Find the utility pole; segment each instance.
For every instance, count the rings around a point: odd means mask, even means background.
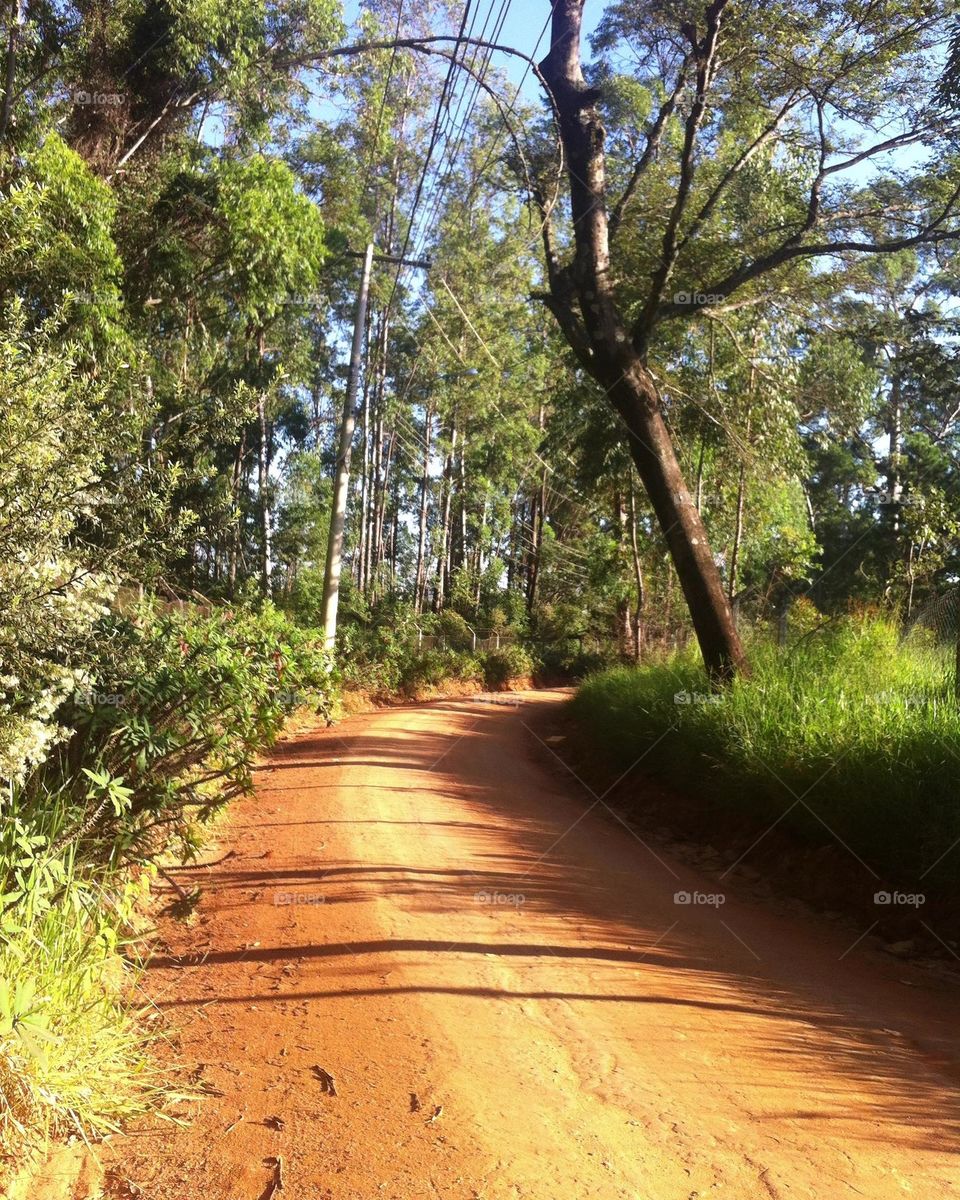
[[[324,581],[323,610],[324,644],[327,649],[334,650],[336,632],[344,532],[349,487],[351,454],[356,422],[356,399],[358,394],[372,265],[374,260],[426,269],[430,262],[407,260],[388,255],[375,255],[372,242],[362,255],[363,265],[356,310],[348,379],[339,438],[333,501],[330,523]],[[351,256],[362,257],[354,252],[348,252]]]

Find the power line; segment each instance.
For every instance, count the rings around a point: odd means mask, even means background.
[[[423,238],[425,242],[436,216],[441,198],[445,189],[450,171],[449,166],[445,175],[441,174],[444,158],[451,158],[450,149],[457,132],[462,140],[465,124],[459,119],[464,111],[464,103],[472,81],[477,92],[480,84],[473,74],[479,52],[479,48],[474,48],[470,62],[467,67],[466,49],[462,61],[466,74],[460,95],[455,105],[452,103],[448,105],[444,133],[445,147],[436,170],[438,185],[435,190],[427,220],[423,227]],[[482,39],[492,14],[495,0],[490,0],[488,11],[478,37]],[[475,9],[467,35],[468,40],[473,40],[478,10]],[[458,84],[454,83],[454,91]]]
[[[466,0],[460,26],[441,92],[422,171],[417,186],[400,258],[406,257],[409,246],[418,208],[429,170],[431,158],[439,136],[441,119],[444,112],[444,105],[457,64],[457,56],[463,39],[473,0]],[[391,310],[403,269],[401,264],[398,269],[386,308],[387,313]]]
[[[536,59],[542,41],[552,19],[557,0],[553,0],[551,8],[527,62],[521,79],[507,110],[507,116],[515,114],[517,105],[525,82],[530,72],[532,60]],[[499,147],[502,134],[498,133],[493,140],[488,153],[472,184],[467,200],[468,206],[472,201],[477,187]]]
[[[399,38],[405,0],[398,0],[397,17],[394,39],[394,44],[392,50],[377,119],[371,154],[374,154],[379,143],[380,132],[388,94],[398,50],[397,42]]]
[[[468,64],[465,53],[460,63],[467,77],[458,101],[448,106],[447,119],[444,131],[445,149],[436,170],[437,180],[426,219],[415,242],[421,249],[425,247],[441,211],[445,192],[453,176],[455,161],[465,140],[468,127],[492,59],[493,46],[477,46]],[[506,20],[512,0],[501,0],[501,6],[494,25],[493,40],[498,36]],[[483,41],[495,8],[496,0],[491,1],[477,41]],[[473,91],[468,101],[471,80],[473,84]],[[448,160],[448,166],[443,170],[444,157]],[[471,38],[475,19],[471,23]],[[477,68],[478,61],[482,64]]]
[[[439,215],[443,194],[452,176],[456,161],[464,142],[471,118],[476,107],[493,54],[492,47],[476,46],[468,70],[469,77],[465,84],[456,112],[458,117],[464,113],[460,120],[455,145],[452,138],[448,137],[445,155],[448,159],[448,165],[435,193],[428,220],[424,224],[424,244]],[[503,0],[490,40],[496,42],[505,22],[512,0]],[[477,40],[483,41],[497,0],[491,0],[485,21]],[[472,96],[464,111],[463,105],[472,79],[474,86]],[[482,59],[481,65],[477,71],[477,62]]]

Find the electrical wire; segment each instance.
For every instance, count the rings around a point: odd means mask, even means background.
[[[406,257],[415,223],[416,215],[428,174],[431,160],[440,132],[440,125],[444,112],[444,106],[457,64],[457,55],[463,39],[473,0],[466,0],[459,30],[442,88],[423,166],[418,183],[405,236],[395,279],[385,311],[390,312],[398,289],[403,268],[403,261]]]

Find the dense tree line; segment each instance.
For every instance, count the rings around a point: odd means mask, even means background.
[[[579,1],[554,5],[550,56],[530,71],[553,93],[545,121],[497,67],[495,23],[458,26],[459,6],[437,3],[409,14],[388,0],[364,6],[361,27],[349,34],[332,4],[13,4],[8,16],[0,191],[5,355],[30,357],[30,375],[10,367],[24,399],[6,432],[26,471],[32,464],[11,423],[35,404],[62,459],[45,496],[58,518],[46,524],[78,580],[232,598],[249,585],[317,619],[346,341],[364,243],[386,256],[431,256],[429,272],[385,263],[374,270],[348,520],[348,621],[375,622],[401,602],[420,615],[452,607],[474,625],[556,633],[556,623],[630,646],[683,629],[684,597],[709,662],[721,673],[739,660],[734,616],[774,616],[802,594],[828,610],[854,598],[914,610],[956,578],[954,239],[957,233],[956,120],[950,100],[950,15],[938,4],[829,5],[830,39],[803,38],[804,12],[712,6],[685,19],[609,4],[593,36],[594,61],[582,75]],[[66,385],[91,419],[54,438]],[[50,546],[10,528],[15,542],[50,564]],[[23,492],[13,462],[5,486]],[[79,503],[75,474],[92,481]]]

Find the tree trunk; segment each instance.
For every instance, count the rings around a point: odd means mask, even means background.
[[[547,499],[547,468],[545,462],[541,470],[540,487],[536,499],[532,525],[533,553],[527,596],[527,613],[531,614],[536,604],[540,570],[540,566]],[[542,436],[545,426],[545,410],[542,402],[539,407],[538,426]]]
[[[634,657],[638,662],[642,659],[644,636],[644,616],[645,590],[642,563],[639,551],[637,529],[636,498],[632,472],[631,471],[629,494],[630,509],[629,510],[631,547],[636,587],[636,603],[634,621]]]
[[[895,364],[887,422],[888,448],[887,482],[889,511],[892,530],[895,536],[899,535],[901,520],[902,492],[901,467],[902,417],[901,381],[899,364]]]
[[[458,534],[454,566],[460,568],[467,567],[468,531],[468,520],[466,490],[466,434],[464,430],[460,438],[460,449],[457,470]]]
[[[361,436],[362,456],[360,486],[360,505],[359,542],[356,555],[357,561],[356,569],[358,590],[366,597],[368,581],[369,513],[370,505],[371,444],[370,431],[370,395],[369,380],[365,378],[363,388],[363,399],[361,425]]]
[[[235,596],[241,537],[241,514],[239,501],[240,487],[243,477],[243,462],[246,451],[246,433],[245,430],[238,446],[234,464],[231,487],[233,524],[229,557],[228,578],[229,592],[231,596]]]
[[[732,605],[737,591],[739,560],[743,533],[746,483],[746,464],[742,459],[739,471],[735,525],[733,543],[731,552],[728,588],[728,599]]]
[[[474,599],[474,607],[475,615],[479,615],[482,597],[482,591],[484,564],[484,544],[487,527],[487,513],[488,503],[485,496],[480,516],[479,528],[477,532],[473,564],[475,580]]]
[[[266,413],[266,397],[261,393],[258,403],[259,444],[258,449],[258,492],[260,503],[261,529],[261,585],[264,596],[270,597],[271,592],[273,568],[272,523],[272,509],[270,497],[269,472],[270,454],[269,448],[270,440],[269,424]]]
[[[884,595],[889,598],[895,578],[894,562],[899,556],[899,546],[903,521],[903,488],[901,459],[903,411],[901,369],[900,363],[895,359],[893,363],[893,373],[889,406],[887,415],[888,457],[886,468],[887,490],[887,508],[886,512],[887,526],[892,536],[892,544],[885,572]]]
[[[703,507],[703,487],[705,456],[705,441],[701,431],[699,443],[699,452],[696,478],[695,499],[695,505],[698,513],[702,515]]]
[[[336,633],[344,530],[349,486],[351,453],[356,421],[356,401],[360,375],[367,302],[374,249],[373,244],[368,244],[366,251],[356,312],[349,373],[339,439],[337,464],[326,559],[323,602],[324,645],[330,650],[334,649]]]
[[[267,414],[267,396],[262,390],[258,397],[257,411],[259,432],[258,453],[258,496],[260,504],[261,532],[261,587],[265,597],[271,596],[273,568],[273,518],[270,491],[269,471],[272,446],[272,432]],[[258,354],[261,365],[264,358],[264,335],[262,329],[258,336]]]
[[[368,539],[368,561],[367,576],[371,586],[375,586],[378,567],[383,560],[382,534],[386,484],[384,465],[385,430],[382,392],[379,385],[379,366],[374,374],[373,402],[372,501]],[[380,354],[379,337],[376,346],[376,355]]]
[[[426,559],[429,498],[429,467],[433,417],[432,408],[428,405],[425,412],[424,439],[424,452],[420,484],[420,502],[417,561],[415,581],[415,610],[418,615],[422,610],[426,580]]]
[[[391,589],[395,592],[397,583],[398,565],[398,555],[400,512],[399,483],[394,486],[393,503],[393,510],[391,528],[390,559],[390,569]]]
[[[451,428],[450,450],[446,457],[443,478],[442,510],[434,608],[438,612],[442,610],[449,587],[449,545],[451,538],[452,492],[453,475],[457,438],[457,429],[454,421]]]
[[[377,547],[376,567],[381,566],[387,557],[384,547],[384,528],[385,524],[389,482],[396,444],[396,433],[394,429],[386,443],[386,448],[383,456],[379,503],[376,518],[376,532],[375,543]]]
[[[20,32],[25,20],[25,0],[9,0],[9,26],[3,86],[4,91],[2,109],[0,109],[0,140],[5,139],[11,121],[16,68],[16,58]]]
[[[585,370],[601,385],[625,425],[631,455],[662,530],[684,594],[708,673],[719,683],[746,669],[745,657],[700,515],[688,492],[663,415],[659,392],[645,361],[644,337],[629,327],[618,308],[610,269],[608,220],[605,201],[604,131],[596,105],[600,93],[587,85],[582,73],[580,57],[581,20],[584,0],[557,0],[553,8],[551,48],[540,67],[556,106],[567,168],[576,252],[573,264],[561,267],[548,221],[543,228],[550,292],[544,299]]]

